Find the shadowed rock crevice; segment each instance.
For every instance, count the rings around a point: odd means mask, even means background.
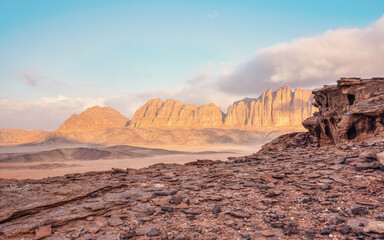
[[[366,139],[384,136],[384,126],[383,122],[384,110],[384,78],[361,79],[359,78],[342,78],[337,85],[326,86],[319,90],[313,92],[314,96],[314,106],[318,107],[319,111],[309,118],[304,121],[303,125],[315,139],[319,145],[332,144],[361,141]]]

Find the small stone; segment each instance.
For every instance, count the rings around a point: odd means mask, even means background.
[[[189,211],[187,210],[183,209],[180,211],[188,215],[195,215],[193,216],[197,215],[200,215],[202,213],[200,212]]]
[[[284,233],[284,235],[289,235],[298,234],[299,232],[299,231],[296,224],[289,222],[291,223],[289,223],[285,226],[283,231]]]
[[[52,232],[51,225],[47,225],[47,226],[40,227],[36,230],[35,237],[36,240],[39,239],[41,239],[45,237],[51,236]]]
[[[367,208],[363,207],[353,207],[351,208],[346,210],[349,211],[354,215],[363,215],[368,214],[368,212]]]
[[[272,190],[268,191],[268,193],[264,196],[269,197],[274,197],[279,195],[283,192],[279,190]]]
[[[158,229],[154,228],[153,228],[148,232],[145,234],[149,237],[160,236],[160,233]]]
[[[124,224],[124,220],[123,222],[120,217],[114,217],[108,220],[108,225],[113,226],[117,226],[122,225]]]
[[[250,181],[245,181],[243,185],[245,187],[255,187],[255,183]]]
[[[93,203],[89,203],[84,206],[85,207],[83,208],[90,209],[93,211],[101,210],[105,208],[105,203],[97,202]]]
[[[383,165],[384,165],[384,152],[380,152],[382,153],[377,153],[377,155],[376,156],[378,161]]]
[[[349,234],[351,232],[351,228],[349,226],[343,225],[342,225],[340,229],[340,233],[344,235]]]
[[[281,222],[275,222],[271,223],[271,226],[274,228],[284,228],[285,227],[285,223]]]
[[[153,199],[153,194],[147,193],[146,194],[142,194],[136,198],[137,201],[145,203],[148,202]]]
[[[275,234],[271,231],[267,230],[264,230],[259,232],[262,236],[267,237],[273,237],[274,235]]]
[[[323,191],[330,190],[331,187],[330,184],[325,184],[321,186],[321,190]]]
[[[128,231],[130,232],[122,233],[121,232],[119,239],[122,240],[134,238],[136,236],[136,232],[134,231]]]
[[[270,175],[271,174],[265,173],[261,176],[262,179],[269,182],[276,183],[279,181],[277,180]]]
[[[173,207],[169,206],[162,206],[161,209],[162,211],[167,212],[173,212],[174,208],[173,210]]]
[[[270,223],[271,221],[272,220],[267,217],[264,217],[263,220],[265,223]]]
[[[320,230],[320,235],[328,235],[332,232],[327,228],[324,228]]]
[[[187,203],[183,202],[181,203],[174,208],[181,209],[185,209],[189,208],[189,205]]]
[[[181,196],[177,195],[173,195],[171,198],[171,203],[174,204],[180,204],[183,200],[183,198]]]
[[[367,226],[363,229],[365,233],[366,232],[370,232],[379,233],[381,234],[384,233],[384,222],[382,221],[373,221],[369,222]]]
[[[213,214],[217,214],[221,212],[222,211],[220,206],[216,205],[215,205],[212,210]]]
[[[155,196],[168,196],[176,194],[177,192],[176,190],[173,190],[169,191],[159,191],[154,193]]]
[[[236,211],[231,211],[233,212],[228,212],[227,214],[233,217],[238,218],[250,218],[251,216],[251,214],[246,212]]]
[[[168,234],[166,230],[162,228],[160,230],[160,239],[168,239]]]

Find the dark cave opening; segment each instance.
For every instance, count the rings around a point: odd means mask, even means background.
[[[348,94],[347,97],[348,97],[349,105],[353,105],[353,104],[355,100],[355,95],[352,94]]]
[[[351,140],[352,139],[356,138],[357,136],[357,132],[355,126],[353,126],[349,128],[347,132],[347,138]]]

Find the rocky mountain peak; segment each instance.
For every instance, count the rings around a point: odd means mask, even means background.
[[[285,86],[275,91],[271,89],[265,91],[257,98],[246,98],[240,101],[238,101],[228,107],[228,111],[225,120],[225,125],[229,127],[248,128],[254,129],[264,127],[300,127],[303,120],[312,115],[314,109],[311,104],[312,102],[311,91],[298,88],[292,93],[290,86]]]
[[[129,122],[128,127],[137,128],[150,128],[171,129],[175,128],[182,129],[198,129],[214,127],[221,127],[223,120],[223,114],[219,107],[218,107],[212,103],[199,107],[193,104],[183,104],[178,100],[169,99],[164,102],[160,99],[156,98],[150,100],[136,111],[131,121]]]
[[[116,110],[110,107],[105,107],[95,106],[85,110],[85,111],[79,114],[74,114],[61,125],[55,132],[60,133],[83,132],[104,130],[110,128],[120,128],[124,127],[128,120],[128,119]]]

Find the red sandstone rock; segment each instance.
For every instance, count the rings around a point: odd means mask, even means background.
[[[361,79],[359,78],[342,78],[337,85],[324,86],[324,88],[313,92],[315,101],[313,105],[319,108],[319,112],[314,114],[314,116],[307,119],[303,122],[304,126],[320,145],[329,144],[336,144],[350,142],[357,142],[371,138],[384,137],[384,78]]]
[[[100,131],[105,130],[111,128],[123,128],[129,120],[114,109],[109,107],[102,107],[96,106],[88,109],[78,115],[76,114],[73,115],[62,124],[55,132],[57,133],[66,134],[76,132],[85,132]]]

